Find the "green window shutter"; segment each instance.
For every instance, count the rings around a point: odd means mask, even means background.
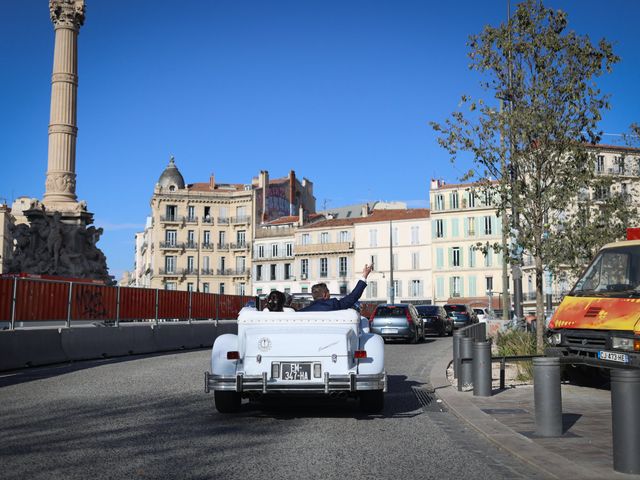
[[[484,230],[483,217],[476,217],[476,236],[480,236],[479,237],[484,235]]]
[[[464,219],[463,230],[464,228],[464,237],[467,238],[469,237],[469,220],[466,216]]]
[[[436,251],[436,267],[440,269],[444,267],[444,253],[442,248],[437,248]]]
[[[441,299],[444,295],[444,278],[440,277],[439,276],[436,280],[436,296]]]
[[[451,220],[452,234],[452,238],[457,238],[459,235],[459,220],[457,219],[453,219]]]
[[[492,248],[489,248],[487,252],[487,266],[492,266],[492,262],[493,252]]]
[[[498,233],[497,226],[497,219],[495,216],[491,216],[491,227],[492,235],[496,235]]]
[[[453,265],[453,258],[452,249],[450,246],[448,249],[448,267],[452,267]]]
[[[460,247],[459,252],[460,267],[464,267],[465,266],[464,261],[464,253],[463,255],[464,249]]]
[[[449,280],[449,297],[452,297],[454,290],[454,284],[453,277],[450,277]]]
[[[447,231],[447,225],[448,223],[446,219],[445,218],[442,222],[443,226],[443,238],[448,238]]]
[[[476,278],[475,276],[471,276],[470,278],[469,276],[469,296],[475,296],[477,295],[476,288]]]
[[[474,266],[475,268],[475,253],[476,253],[472,246],[469,249],[469,267],[473,268]]]
[[[496,227],[497,229],[495,233],[500,234],[501,234],[502,230],[502,217],[496,217]]]
[[[436,224],[436,220],[432,220],[432,239],[435,239],[436,237],[437,229]]]
[[[463,297],[464,297],[464,279],[462,276],[460,279],[460,296]]]

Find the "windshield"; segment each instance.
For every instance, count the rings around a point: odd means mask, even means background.
[[[417,306],[416,308],[419,314],[422,315],[438,315],[438,308],[440,307],[434,306]]]
[[[640,296],[640,244],[622,247],[612,248],[601,251],[585,271],[569,294],[573,296],[596,296],[617,297]]]
[[[392,307],[378,307],[375,313],[375,317],[391,317],[406,316],[405,307],[399,306]]]

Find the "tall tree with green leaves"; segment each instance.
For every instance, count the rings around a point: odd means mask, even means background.
[[[603,110],[609,108],[608,96],[602,93],[596,83],[597,78],[609,71],[618,60],[609,42],[602,40],[596,44],[568,29],[567,15],[563,11],[546,8],[540,0],[526,0],[518,5],[513,15],[504,23],[496,27],[487,25],[481,33],[470,37],[470,68],[482,74],[481,86],[493,97],[488,100],[475,100],[463,95],[461,108],[443,123],[432,122],[432,126],[439,134],[438,142],[450,153],[451,160],[455,162],[462,151],[471,152],[475,167],[467,172],[465,179],[497,179],[500,199],[499,212],[517,212],[515,218],[504,218],[503,222],[512,221],[511,257],[514,250],[528,252],[534,259],[537,297],[536,306],[537,319],[544,319],[543,275],[546,267],[561,263],[556,256],[560,249],[551,247],[566,240],[551,225],[558,225],[575,211],[578,192],[590,192],[594,187],[594,158],[586,146],[598,143],[601,133],[597,127]],[[543,352],[543,321],[538,321],[537,350]],[[602,235],[598,241],[602,242],[608,234],[607,226],[601,223],[598,228]]]

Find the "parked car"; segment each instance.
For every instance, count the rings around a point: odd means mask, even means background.
[[[491,316],[491,315],[488,308],[484,307],[474,307],[473,310],[475,312],[479,322],[486,322]]]
[[[479,322],[476,314],[470,306],[465,304],[447,304],[443,306],[447,312],[453,319],[454,328],[460,328],[468,326]]]
[[[394,339],[404,339],[412,343],[416,343],[420,340],[424,338],[424,333],[423,322],[415,306],[411,304],[382,304],[377,306],[372,315],[370,321],[370,332],[376,334],[381,335],[385,340]]]
[[[369,322],[352,309],[324,312],[273,312],[246,309],[240,312],[238,319],[238,334],[224,334],[217,337],[212,347],[211,360],[211,372],[205,372],[205,392],[213,391],[216,409],[222,413],[234,413],[240,410],[243,397],[258,400],[263,397],[282,395],[315,395],[337,397],[352,397],[358,399],[362,410],[371,413],[380,412],[384,406],[384,394],[387,390],[387,377],[384,367],[384,343],[381,336],[366,332]]]
[[[424,333],[435,333],[440,336],[451,335],[453,334],[453,320],[442,306],[430,305],[417,305],[416,309],[423,320],[423,325]]]

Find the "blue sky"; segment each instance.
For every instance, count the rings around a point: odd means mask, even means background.
[[[154,185],[172,154],[187,183],[206,181],[213,172],[218,182],[247,183],[264,168],[274,177],[285,176],[290,169],[313,181],[318,209],[376,200],[403,200],[413,207],[427,206],[429,180],[433,177],[457,182],[465,167],[451,165],[427,122],[443,120],[455,109],[462,93],[479,96],[477,75],[468,70],[466,39],[487,24],[497,24],[506,18],[506,0],[439,2],[432,1],[352,0],[292,1],[270,0],[137,0],[129,2],[87,0],[87,17],[79,37],[79,91],[78,96],[77,193],[95,215],[95,224],[106,229],[99,243],[116,278],[133,265],[133,235],[144,223]],[[3,109],[0,118],[0,198],[10,202],[20,195],[42,198],[47,162],[47,132],[54,33],[46,0],[26,0],[12,4],[11,13],[0,31],[0,89]],[[640,2],[629,0],[553,0],[545,4],[568,11],[570,28],[595,40],[608,38],[623,61],[598,83],[611,96],[612,110],[605,112],[601,127],[607,133],[623,133],[633,121],[640,122],[640,40],[637,34]],[[603,140],[612,144],[617,137],[609,136]]]

